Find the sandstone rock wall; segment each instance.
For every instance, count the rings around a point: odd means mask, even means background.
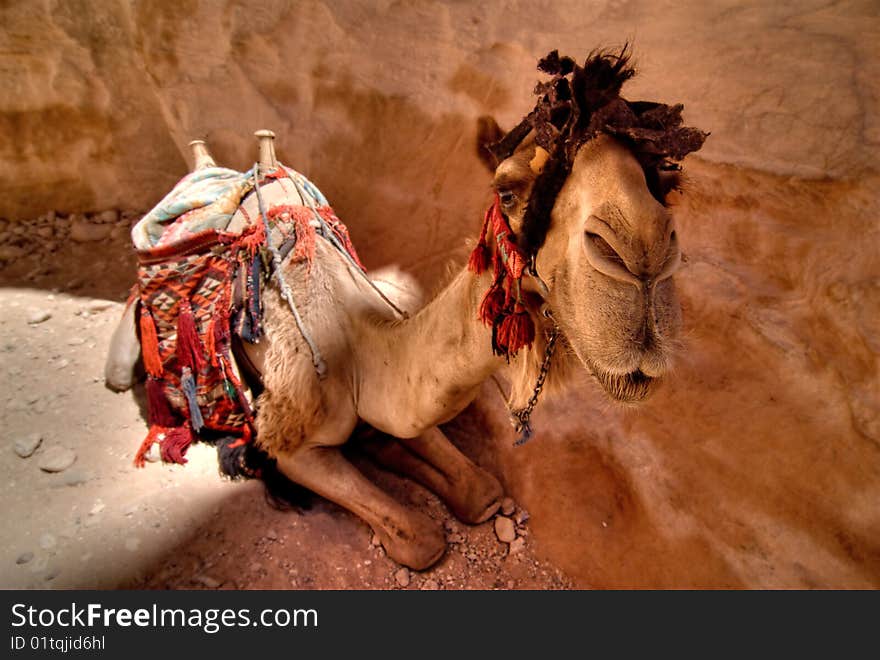
[[[400,1],[290,2],[112,0],[86,1],[17,0],[0,7],[0,217],[19,219],[50,211],[77,212],[149,208],[185,170],[188,140],[205,136],[224,164],[244,168],[254,160],[252,130],[270,126],[279,136],[279,154],[321,181],[347,216],[372,225],[380,209],[362,206],[367,192],[406,201],[420,213],[470,211],[473,194],[460,192],[476,167],[471,150],[474,117],[490,111],[510,125],[529,108],[537,58],[553,48],[581,57],[594,47],[634,41],[642,75],[629,87],[629,95],[686,103],[688,120],[714,132],[703,153],[705,158],[802,176],[854,177],[872,167],[880,136],[876,107],[880,98],[877,8],[874,2],[800,2],[789,8],[757,2],[676,3],[599,1],[453,3]]]

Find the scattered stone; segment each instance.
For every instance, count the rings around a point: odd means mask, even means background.
[[[71,223],[70,232],[70,238],[76,242],[92,242],[101,241],[107,238],[112,230],[112,226],[108,224],[96,224],[90,223],[80,218],[78,218]]]
[[[55,369],[63,369],[69,366],[70,362],[67,358],[63,358],[54,364]]]
[[[428,579],[421,585],[421,590],[426,590],[430,591],[435,590],[439,590],[439,584],[436,580],[432,579]]]
[[[128,506],[123,510],[123,514],[128,517],[133,516],[138,510],[140,506],[136,503],[135,503]]]
[[[20,565],[25,564],[31,561],[34,557],[34,552],[27,551],[19,555],[16,560],[16,564]]]
[[[276,531],[272,529],[271,529],[266,532],[266,538],[272,541],[276,541],[278,539],[278,535]]]
[[[31,325],[36,325],[44,322],[51,318],[52,316],[51,312],[47,310],[36,310],[30,314],[26,322]]]
[[[72,346],[78,346],[83,344],[86,342],[86,338],[75,336],[67,340],[67,345]]]
[[[14,450],[17,455],[22,458],[27,458],[33,455],[42,442],[42,436],[38,433],[33,433],[21,438],[17,439],[14,444]]]
[[[513,499],[509,497],[506,497],[502,499],[500,507],[502,514],[506,516],[510,516],[514,513],[516,505]]]
[[[88,312],[93,314],[102,312],[114,307],[114,303],[112,301],[104,300],[99,300],[97,299],[90,302],[86,305],[86,309]]]
[[[89,515],[93,516],[101,513],[106,507],[106,506],[101,500],[97,500],[89,512]]]
[[[49,448],[41,454],[39,465],[40,469],[46,472],[53,473],[61,472],[73,465],[77,458],[76,453],[65,447],[57,445]]]
[[[519,537],[513,540],[509,545],[509,554],[513,555],[518,553],[522,551],[525,547],[525,538]]]
[[[397,571],[395,572],[394,577],[398,585],[405,588],[409,585],[411,580],[410,572],[406,567],[402,567]]]
[[[64,475],[63,484],[65,486],[77,486],[85,483],[90,479],[89,475],[82,471],[78,470],[74,470]]]
[[[262,570],[262,565],[258,562],[254,562],[250,564],[249,570],[252,572],[256,573]]]
[[[378,536],[374,533],[372,536],[371,541],[371,545],[375,547],[381,546],[381,542]]]
[[[50,581],[56,578],[61,573],[61,569],[57,566],[52,568],[48,571],[44,577],[44,581]]]
[[[210,589],[215,589],[221,586],[222,582],[208,575],[199,575],[194,578],[194,582],[203,586]]]
[[[517,525],[521,525],[528,521],[530,517],[529,513],[525,509],[521,509],[516,513],[515,520]]]
[[[55,537],[49,533],[45,533],[40,536],[39,543],[40,547],[44,550],[49,550],[53,548],[57,544]]]
[[[36,229],[36,234],[43,238],[48,239],[52,237],[54,232],[53,228],[50,226],[43,226]]]
[[[516,537],[516,533],[513,521],[509,518],[502,516],[497,516],[494,525],[496,535],[499,540],[506,543],[511,543]]]

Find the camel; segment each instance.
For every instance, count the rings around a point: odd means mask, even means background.
[[[316,372],[310,351],[276,287],[264,294],[264,341],[243,347],[264,384],[258,403],[256,443],[270,455],[287,478],[355,513],[373,529],[391,559],[419,571],[442,557],[446,547],[442,528],[425,514],[402,505],[367,479],[340,451],[361,421],[391,437],[372,444],[371,452],[382,465],[412,478],[437,494],[461,521],[475,525],[495,515],[504,492],[498,480],[465,456],[437,429],[473,401],[484,381],[505,370],[511,383],[509,407],[520,412],[520,428],[527,428],[527,413],[542,387],[561,388],[576,368],[589,371],[610,399],[632,405],[646,398],[671,369],[681,320],[673,279],[681,259],[672,213],[663,200],[679,179],[675,160],[701,145],[706,134],[680,126],[680,106],[628,103],[619,97],[620,86],[632,73],[625,53],[592,55],[582,67],[552,53],[540,65],[553,76],[552,87],[539,88],[539,105],[515,130],[505,136],[493,119],[481,118],[478,134],[483,159],[493,173],[494,199],[473,257],[430,302],[422,306],[405,278],[392,272],[373,276],[387,296],[411,313],[404,318],[396,313],[329,243],[319,239],[312,268],[289,260],[283,263],[285,276],[326,365],[326,378]],[[115,336],[107,368],[107,378],[122,388],[130,386],[133,320],[124,318]],[[506,278],[502,307],[487,319],[487,294]],[[508,274],[500,257],[522,257]],[[568,93],[559,92],[570,81]]]

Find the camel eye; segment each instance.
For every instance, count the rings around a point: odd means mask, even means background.
[[[516,203],[517,197],[515,193],[509,190],[505,190],[503,191],[499,191],[499,198],[502,206],[506,208],[510,208]]]

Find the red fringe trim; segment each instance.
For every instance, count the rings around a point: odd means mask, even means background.
[[[515,241],[515,237],[500,207],[500,198],[496,192],[494,203],[486,211],[479,241],[469,257],[468,269],[478,274],[484,272],[492,264],[495,280],[484,296],[479,309],[479,318],[486,324],[495,328],[494,343],[497,352],[509,357],[522,348],[529,346],[533,343],[535,334],[534,322],[520,300],[520,284],[526,268],[526,258]],[[488,239],[490,232],[494,242],[494,249],[490,249]]]
[[[173,427],[179,422],[171,410],[165,393],[162,381],[148,375],[145,388],[147,396],[148,408],[148,418],[151,426]]]
[[[156,378],[162,378],[164,371],[159,351],[157,332],[153,318],[149,310],[142,304],[140,308],[140,328],[142,355],[145,368],[148,374]]]
[[[165,430],[165,438],[160,443],[162,460],[165,462],[175,463],[183,465],[188,462],[184,455],[194,440],[191,427],[187,423],[183,425],[175,428]]]
[[[500,323],[497,334],[497,343],[501,346],[506,348],[509,353],[514,354],[519,350],[532,345],[535,337],[535,329],[533,321],[527,311],[523,310],[506,315]]]
[[[145,466],[146,456],[152,444],[159,441],[159,435],[168,431],[168,429],[158,426],[151,426],[146,437],[142,442],[135,456],[133,463],[135,467],[142,468]]]
[[[204,366],[204,358],[191,305],[189,301],[185,299],[181,302],[178,317],[177,340],[177,357],[180,367],[188,366],[196,373],[200,372]]]

